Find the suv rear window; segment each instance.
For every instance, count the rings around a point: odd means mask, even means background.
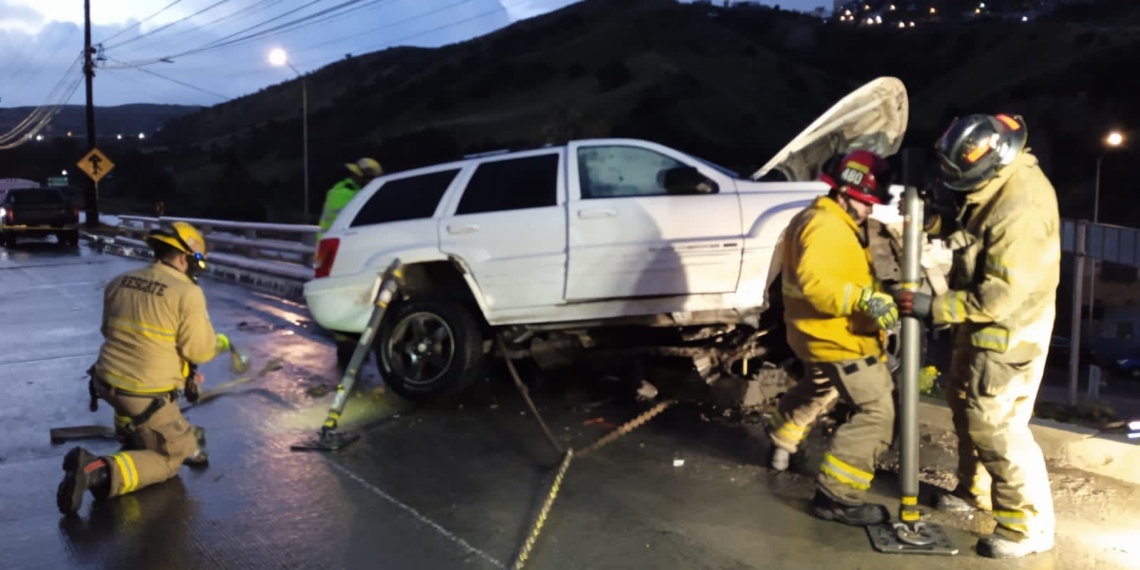
[[[7,194],[7,202],[11,204],[58,204],[63,203],[63,198],[59,191],[51,189],[22,189],[18,190],[9,190]]]
[[[428,218],[432,217],[443,195],[459,172],[459,168],[388,181],[378,188],[363,206],[351,223],[350,227]]]
[[[556,206],[559,154],[544,154],[536,156],[488,162],[479,165],[467,186],[455,213],[459,215]]]

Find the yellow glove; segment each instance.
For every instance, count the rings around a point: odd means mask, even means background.
[[[231,343],[227,335],[220,333],[216,333],[217,345],[217,352],[221,353],[227,351],[231,348]]]
[[[873,287],[866,287],[862,291],[856,305],[856,309],[870,317],[878,327],[885,330],[894,327],[899,321],[899,315],[898,308],[893,297],[885,293],[875,291]]]

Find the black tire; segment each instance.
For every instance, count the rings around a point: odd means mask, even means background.
[[[424,404],[440,402],[457,396],[472,384],[484,370],[483,333],[471,311],[458,301],[445,297],[426,296],[410,299],[393,307],[392,312],[385,316],[374,347],[378,368],[385,382],[397,395],[414,402]],[[433,332],[437,338],[428,342],[436,343],[434,348],[428,347],[425,355],[434,355],[438,358],[421,360],[421,376],[415,376],[417,358],[424,358],[409,352],[414,349],[423,350],[424,342],[412,346],[416,336],[430,336]],[[428,335],[417,335],[414,325],[416,321],[421,322]]]
[[[5,232],[2,237],[3,241],[3,245],[8,248],[12,248],[16,246],[17,240],[16,236],[9,232]]]
[[[60,235],[60,242],[65,244],[70,247],[74,247],[78,245],[80,240],[79,231],[77,230],[73,230]]]

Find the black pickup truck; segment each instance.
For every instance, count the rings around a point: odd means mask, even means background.
[[[59,243],[74,246],[79,242],[79,210],[67,201],[61,191],[55,188],[25,188],[21,189],[9,189],[0,201],[0,239],[6,247],[15,246],[18,237],[42,237],[55,234]]]

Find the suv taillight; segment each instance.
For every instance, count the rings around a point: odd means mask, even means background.
[[[78,221],[79,215],[79,211],[78,207],[73,206],[72,209],[72,215],[75,220]]]
[[[337,251],[339,247],[339,238],[328,238],[320,241],[314,260],[315,271],[314,278],[323,278],[329,276],[335,260]]]
[[[5,217],[8,223],[14,223],[14,210],[10,205],[5,212]]]

